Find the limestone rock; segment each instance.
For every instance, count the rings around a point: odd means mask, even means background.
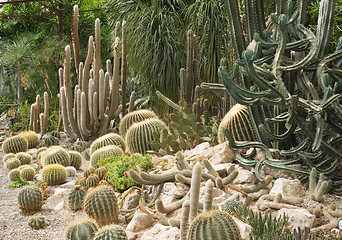
[[[59,211],[63,209],[65,200],[67,200],[69,195],[72,190],[73,189],[61,188],[56,188],[52,196],[48,197],[43,207],[49,209],[57,211]]]
[[[146,240],[176,240],[180,239],[180,232],[178,228],[177,227],[165,226],[160,224],[156,224],[153,228],[147,231],[143,234],[141,239]]]
[[[278,217],[283,216],[284,214],[288,216],[289,220],[288,221],[288,227],[289,227],[291,231],[299,227],[302,229],[306,227],[313,228],[316,217],[307,210],[305,209],[291,209],[283,208],[278,211],[277,216]]]
[[[213,165],[224,163],[232,163],[235,159],[235,153],[233,149],[231,148],[230,147],[228,141],[224,142],[224,143],[217,145],[209,150],[209,151],[212,155],[209,160]]]
[[[228,197],[227,193],[222,190],[218,188],[214,187],[213,190],[213,204],[218,204],[224,202]],[[203,203],[204,202],[204,198],[205,186],[204,186],[200,188],[200,192],[199,201]]]
[[[127,224],[126,230],[133,232],[138,232],[150,226],[154,223],[155,220],[150,216],[145,213],[143,213],[139,208],[135,213],[132,219],[128,225]]]
[[[168,182],[166,183],[165,183],[162,191],[160,197],[160,198],[166,206],[167,205],[178,199],[182,198],[184,196],[188,193],[190,188],[186,185],[181,183],[172,183]]]
[[[274,184],[271,190],[270,189],[270,194],[276,194],[280,193],[284,196],[299,197],[303,197],[305,193],[301,183],[298,179],[292,180],[287,179],[283,178],[278,178],[274,183]]]
[[[131,209],[137,207],[139,204],[139,200],[141,195],[141,191],[137,189],[135,189],[126,196],[123,203],[122,209]],[[131,189],[127,190],[128,191]]]
[[[236,178],[233,182],[235,184],[247,183],[251,183],[254,184],[257,180],[257,179],[254,174],[250,171],[247,170],[240,167],[237,167],[237,168],[239,172],[238,176]]]
[[[237,225],[239,229],[242,239],[244,239],[246,240],[250,239],[250,235],[253,229],[250,225],[243,222],[237,218],[233,216],[232,217],[233,219]]]

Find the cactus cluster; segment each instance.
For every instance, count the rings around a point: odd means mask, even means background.
[[[2,151],[6,154],[11,153],[26,152],[28,149],[28,142],[26,138],[21,135],[15,135],[17,136],[10,137],[5,140],[2,145]]]
[[[41,107],[41,99],[40,95],[36,95],[36,101],[35,103],[31,105],[30,120],[29,126],[29,130],[34,132],[38,132],[40,131],[42,136],[47,132],[49,113],[49,102],[48,93],[44,91],[44,108],[43,113],[40,113]]]
[[[59,164],[65,166],[69,166],[70,164],[70,157],[67,151],[61,147],[59,146],[53,146],[49,148],[48,148],[42,157],[41,162],[42,160],[42,164],[44,167],[51,164]]]
[[[98,138],[91,144],[90,149],[90,154],[92,154],[97,150],[103,147],[110,145],[114,145],[120,147],[124,152],[125,150],[125,141],[121,135],[114,133],[108,133]]]
[[[5,163],[5,168],[10,171],[10,170],[18,168],[21,164],[19,160],[16,158],[12,158],[8,159]]]
[[[37,134],[33,131],[25,131],[20,134],[20,135],[24,137],[25,137],[28,142],[28,147],[29,149],[37,147],[39,143],[39,138]]]
[[[73,240],[77,239],[88,240],[92,240],[98,230],[97,224],[91,220],[85,219],[79,219],[70,223],[66,229],[66,233],[65,234],[66,240]]]
[[[110,187],[105,185],[101,185],[97,187],[90,189],[87,194],[85,200],[84,205],[84,209],[86,213],[89,217],[93,219],[101,226],[112,224],[118,220],[118,206],[116,196],[114,190]]]
[[[24,187],[18,194],[18,202],[20,209],[24,212],[31,212],[38,211],[41,207],[43,203],[43,196],[41,191],[38,187],[34,186],[27,186],[29,187]]]
[[[41,174],[42,175],[42,179],[50,186],[62,184],[66,182],[67,176],[67,172],[63,166],[59,164],[51,164],[44,167]]]
[[[31,228],[35,229],[39,229],[44,227],[46,222],[45,219],[45,217],[41,215],[37,214],[31,217],[30,218],[28,222],[28,224]]]

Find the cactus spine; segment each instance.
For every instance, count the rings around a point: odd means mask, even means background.
[[[2,149],[5,154],[10,153],[26,152],[28,149],[28,142],[25,137],[21,136],[22,135],[18,135],[16,136],[10,137],[5,140],[2,145]]]
[[[108,225],[110,226],[106,226],[100,229],[99,230],[95,235],[94,240],[112,239],[119,240],[128,240],[127,234],[126,234],[124,229],[121,226],[117,225]]]
[[[62,184],[66,182],[67,174],[67,172],[63,166],[59,164],[50,164],[43,168],[42,173],[42,177],[45,182],[50,186]]]
[[[88,240],[92,240],[95,234],[98,230],[96,223],[91,220],[85,219],[79,219],[70,223],[68,227],[66,229],[66,240],[73,240],[77,239]]]
[[[18,202],[20,209],[24,212],[32,212],[36,211],[40,209],[43,203],[43,196],[41,191],[38,187],[34,186],[27,186],[29,187],[24,187],[18,194]]]
[[[45,217],[41,216],[43,215],[35,215],[33,216],[29,219],[28,224],[29,226],[34,229],[39,229],[45,226]]]
[[[95,219],[99,226],[107,225],[111,224],[117,221],[118,217],[118,208],[117,201],[114,190],[110,187],[105,185],[101,185],[96,188],[89,190],[86,196],[84,205],[84,209],[89,218]]]

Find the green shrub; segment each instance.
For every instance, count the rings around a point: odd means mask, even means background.
[[[139,165],[142,171],[147,171],[151,170],[154,166],[152,162],[152,158],[150,156],[146,156],[132,155],[131,157],[125,155],[118,157],[113,157],[103,158],[98,162],[98,166],[101,167],[109,163],[107,176],[109,177],[109,182],[114,185],[115,189],[119,191],[123,191],[134,185],[137,185],[132,179],[127,176],[125,176],[125,172],[133,168],[135,169],[135,165]]]

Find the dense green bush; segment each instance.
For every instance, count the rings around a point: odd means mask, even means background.
[[[101,159],[98,163],[98,166],[101,167],[109,163],[108,170],[107,174],[109,178],[109,182],[114,185],[115,189],[119,191],[123,191],[134,185],[137,185],[132,179],[125,175],[125,172],[133,168],[137,165],[141,168],[142,171],[147,171],[151,170],[154,166],[152,162],[152,158],[149,156],[144,156],[134,155],[130,156],[125,155],[118,157],[110,157]]]

